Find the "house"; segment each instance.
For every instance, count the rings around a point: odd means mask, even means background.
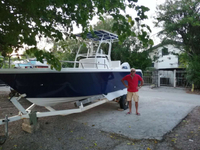
[[[151,51],[150,56],[153,61],[152,67],[158,70],[158,86],[166,85],[169,86],[174,86],[174,87],[178,86],[182,86],[186,82],[184,77],[185,73],[185,68],[181,68],[179,64],[179,61],[178,54],[182,53],[181,52],[181,50],[171,44],[167,44],[163,45],[164,44],[158,44],[150,49]]]

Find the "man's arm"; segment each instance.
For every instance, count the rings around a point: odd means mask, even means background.
[[[140,87],[144,85],[143,84],[144,82],[142,78],[141,82]]]
[[[140,79],[141,83],[138,88],[139,90],[141,88],[144,82],[142,78],[141,77],[141,81]]]
[[[121,81],[126,88],[128,88],[128,85],[126,85],[123,79]]]

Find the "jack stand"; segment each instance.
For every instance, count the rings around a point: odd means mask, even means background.
[[[34,112],[30,111],[29,116],[29,118],[27,118],[23,119],[22,128],[23,130],[29,133],[33,133],[39,129],[39,124],[37,118],[38,120],[36,113],[37,112]]]
[[[3,145],[6,141],[8,137],[8,124],[9,120],[7,114],[4,121],[3,119],[3,122],[5,122],[5,135],[4,136],[0,136],[0,145]]]

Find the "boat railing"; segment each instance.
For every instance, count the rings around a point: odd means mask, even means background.
[[[96,65],[96,69],[99,69],[99,67],[97,66],[102,65],[108,69],[109,69],[108,65],[107,64],[97,63],[86,62],[82,63],[84,62],[74,61],[60,61],[62,65],[62,63],[68,63],[75,64],[73,63],[80,64],[83,69],[85,69],[84,64],[92,64]]]

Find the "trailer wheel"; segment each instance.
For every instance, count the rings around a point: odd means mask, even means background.
[[[6,136],[0,136],[0,145],[3,145],[6,141],[7,137],[6,139]]]
[[[126,95],[124,95],[120,97],[120,101],[119,102],[121,110],[122,109],[126,110],[128,107],[128,103],[126,99]]]

